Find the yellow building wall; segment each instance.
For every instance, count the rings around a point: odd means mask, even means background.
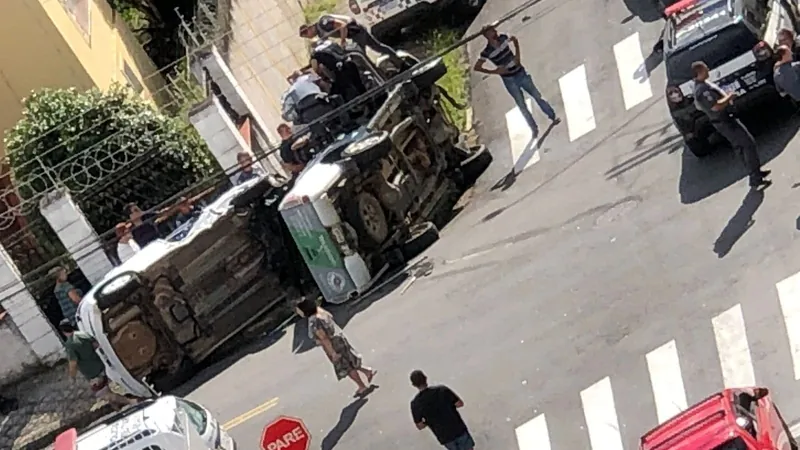
[[[111,9],[106,0],[89,0],[90,8],[89,14],[90,34],[86,37],[73,18],[64,8],[60,0],[2,0],[2,11],[0,15],[0,134],[14,126],[21,117],[22,101],[34,90],[45,88],[64,88],[75,87],[82,90],[96,87],[106,89],[114,82],[127,83],[122,71],[126,61],[144,87],[143,97],[152,98],[154,93],[163,90],[164,82],[151,61],[124,23]],[[0,160],[6,151],[0,139]]]

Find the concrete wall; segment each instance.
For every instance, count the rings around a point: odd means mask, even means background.
[[[291,72],[309,64],[306,42],[297,35],[299,26],[304,22],[303,12],[297,0],[232,0],[230,25],[231,29],[227,58],[229,67],[258,114],[263,120],[268,132],[273,132],[282,120],[280,116],[280,98],[288,86],[286,78]]]
[[[24,376],[27,368],[38,365],[39,361],[28,343],[24,338],[8,314],[0,320],[0,341],[3,345],[0,348],[0,386],[17,380]]]

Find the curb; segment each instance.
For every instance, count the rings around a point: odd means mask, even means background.
[[[13,447],[13,450],[41,450],[52,444],[57,436],[68,429],[75,428],[79,429],[87,427],[96,421],[115,411],[108,403],[103,405],[82,415],[80,415],[67,423],[64,423],[56,429],[52,430],[24,445],[19,447]]]

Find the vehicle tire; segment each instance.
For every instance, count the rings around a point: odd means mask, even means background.
[[[392,143],[388,132],[380,130],[372,132],[360,140],[346,147],[341,154],[343,158],[348,158],[355,162],[361,170],[366,170],[373,166],[375,162],[380,160],[388,155],[392,148]]]
[[[439,57],[427,63],[412,70],[411,74],[411,78],[416,86],[421,89],[429,88],[432,86],[447,73],[447,68],[444,63],[442,58]]]
[[[360,192],[352,200],[351,204],[346,208],[349,218],[348,223],[355,228],[359,238],[360,246],[370,250],[378,247],[386,240],[389,235],[389,227],[387,217],[379,200],[372,194],[368,192]]]
[[[102,310],[112,307],[130,298],[132,294],[143,287],[144,283],[138,274],[134,272],[127,271],[120,274],[103,284],[96,290],[95,297],[98,307]]]
[[[462,174],[462,178],[464,185],[463,187],[469,187],[473,185],[492,163],[493,157],[490,151],[485,146],[479,145],[472,155],[460,162],[460,170]]]
[[[409,238],[401,245],[401,250],[403,255],[403,259],[407,262],[421,254],[439,239],[439,232],[436,226],[430,222],[425,222],[411,227]]]
[[[694,138],[685,141],[686,148],[693,154],[698,158],[703,158],[709,155],[713,152],[713,147],[707,139],[699,138]]]

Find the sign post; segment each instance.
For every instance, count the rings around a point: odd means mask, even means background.
[[[309,450],[311,439],[309,432],[303,422],[298,418],[286,416],[280,416],[264,428],[261,443],[261,450]]]

